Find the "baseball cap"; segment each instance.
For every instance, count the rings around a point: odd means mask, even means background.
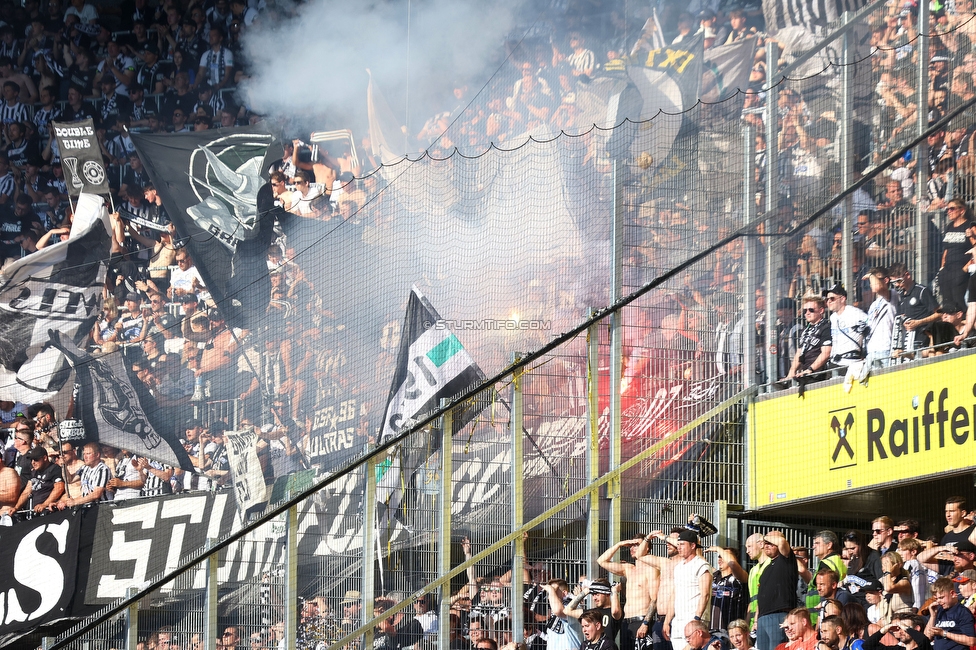
[[[696,532],[688,529],[684,529],[678,533],[678,540],[687,542],[692,543],[698,545],[698,536]]]
[[[833,285],[824,292],[825,296],[830,293],[840,296],[847,297],[848,295],[846,289],[840,283],[836,283]]]

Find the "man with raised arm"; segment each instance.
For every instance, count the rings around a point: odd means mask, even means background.
[[[785,621],[788,613],[797,606],[796,587],[799,579],[796,558],[788,541],[781,531],[775,530],[767,533],[763,538],[763,551],[770,560],[759,579],[757,607],[757,641],[756,645],[759,650],[773,650],[778,644],[787,640],[781,625]]]
[[[648,537],[664,541],[666,546],[666,557],[659,557],[652,555],[646,555],[636,558],[639,563],[650,565],[659,570],[659,584],[656,602],[657,614],[657,621],[646,615],[644,620],[650,628],[652,636],[654,650],[672,650],[670,626],[674,615],[674,565],[679,561],[677,549],[677,536],[679,531],[684,529],[675,529],[666,537],[662,531],[656,530],[651,532]],[[644,628],[643,632],[639,629],[637,635],[638,639],[646,635],[648,629]]]
[[[670,632],[673,646],[681,649],[687,644],[684,635],[686,625],[693,620],[703,621],[708,624],[711,613],[710,609],[712,576],[711,566],[699,555],[698,535],[695,531],[684,529],[678,535],[677,547],[679,559],[674,566],[674,614]]]
[[[647,554],[652,535],[628,540],[622,540],[611,547],[598,558],[598,564],[612,574],[624,577],[626,581],[624,616],[620,632],[620,650],[634,650],[637,638],[644,638],[650,631],[657,614],[657,598],[661,575],[660,569],[653,565],[636,561]],[[635,563],[613,561],[614,554],[627,547]]]
[[[754,533],[746,539],[746,552],[750,559],[757,563],[749,570],[748,579],[748,588],[750,596],[747,619],[750,623],[751,629],[755,632],[757,619],[756,615],[758,599],[758,589],[760,577],[770,560],[763,552],[763,533]]]
[[[567,614],[566,607],[573,599],[569,592],[569,587],[565,580],[554,579],[542,586],[548,596],[550,611],[550,618],[547,624],[546,635],[548,650],[577,650],[581,644],[583,639],[582,630],[577,619]]]
[[[716,553],[718,569],[713,573],[712,584],[712,604],[711,625],[713,629],[726,629],[733,620],[745,618],[749,602],[748,579],[748,574],[740,564],[738,554],[734,549],[711,546],[705,550],[710,553]]]

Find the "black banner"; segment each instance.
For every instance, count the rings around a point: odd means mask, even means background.
[[[33,628],[43,623],[70,615],[69,609],[74,593],[81,522],[81,515],[72,511],[47,515],[9,527],[0,527],[0,575],[4,576],[3,585],[4,598],[0,598],[0,636]]]
[[[177,567],[180,559],[204,546],[208,538],[218,538],[237,526],[236,511],[231,490],[214,494],[202,493],[142,500],[100,509],[95,531],[85,602],[89,604],[106,604],[124,595],[128,587],[142,585],[149,580]]]
[[[68,381],[67,365],[62,355],[49,346],[49,333],[52,329],[79,346],[87,339],[100,311],[110,244],[107,214],[101,198],[86,194],[77,200],[73,230],[77,232],[70,239],[42,249],[7,266],[0,276],[0,385],[5,386],[5,397],[28,403],[47,400]]]
[[[110,191],[107,176],[92,119],[88,118],[79,122],[69,123],[53,122],[54,133],[60,151],[61,161],[65,182],[70,196],[76,197],[82,192],[92,194],[109,195]]]
[[[274,237],[275,210],[265,206],[265,199],[273,195],[263,176],[265,156],[274,137],[260,126],[239,129],[168,134],[132,134],[133,141],[179,235],[186,240],[190,253],[208,289],[229,322],[242,327],[257,327],[270,299],[270,282],[267,271],[267,251]]]
[[[329,399],[323,399],[315,410],[306,453],[310,463],[328,468],[337,467],[336,459],[351,460],[354,456],[353,450],[362,450],[362,440],[357,438],[357,428],[361,419],[366,415],[363,402],[355,396],[343,395]]]
[[[153,424],[147,412],[152,410],[153,399],[138,380],[133,381],[120,354],[110,354],[96,358],[79,348],[59,332],[51,330],[49,334],[51,346],[63,353],[75,371],[78,388],[76,407],[80,412],[86,439],[111,445],[187,471],[193,471],[193,466],[185,450],[174,433]]]

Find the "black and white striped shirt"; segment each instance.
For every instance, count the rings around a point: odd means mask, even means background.
[[[113,500],[114,493],[107,488],[107,484],[111,477],[111,471],[105,463],[100,462],[94,468],[86,465],[81,469],[81,486],[82,496],[87,496],[93,492],[96,488],[101,487],[105,488],[97,502],[105,502]]]
[[[211,115],[219,117],[219,114],[226,104],[219,93],[214,93],[207,102],[197,102],[192,109],[195,114],[201,106],[205,106],[209,108]]]
[[[32,121],[43,144],[46,144],[50,136],[50,122],[60,120],[61,114],[60,108],[55,105],[49,109],[42,107],[37,110],[33,116]]]
[[[170,493],[172,489],[166,490],[164,486],[167,482],[162,479],[152,472],[147,469],[144,484],[141,491],[141,496],[158,496]],[[158,471],[164,471],[171,468],[157,461],[146,459],[150,467]]]
[[[13,174],[8,171],[8,173],[0,178],[0,194],[6,195],[8,198],[12,200],[15,192],[16,184]]]
[[[9,103],[4,100],[0,105],[0,121],[5,125],[15,122],[24,122],[28,121],[30,117],[28,107],[20,102],[13,103]]]

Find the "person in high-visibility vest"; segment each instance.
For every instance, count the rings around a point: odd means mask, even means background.
[[[763,571],[770,560],[763,552],[763,537],[762,533],[756,533],[747,538],[746,543],[746,551],[749,558],[758,563],[750,569],[748,576],[749,602],[747,614],[750,624],[750,629],[755,632],[756,626],[756,614],[757,608],[759,579]]]
[[[840,581],[847,575],[847,569],[839,552],[840,542],[836,534],[829,530],[822,530],[815,535],[813,541],[813,552],[818,561],[818,568],[826,566],[838,574]],[[800,577],[807,582],[807,588],[805,596],[805,605],[811,617],[811,622],[815,624],[819,612],[820,596],[815,583],[815,573],[809,566],[801,568]]]

